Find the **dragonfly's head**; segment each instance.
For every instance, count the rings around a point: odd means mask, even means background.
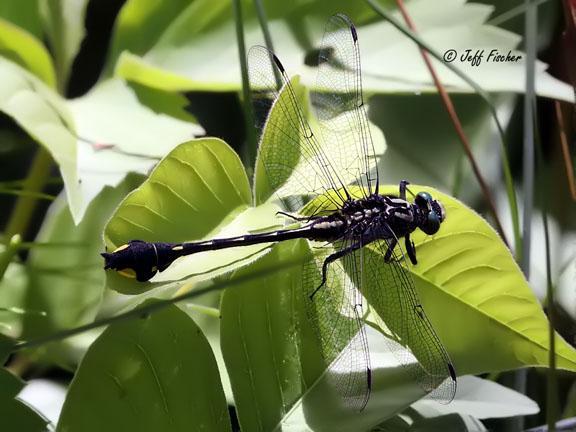
[[[419,192],[415,198],[415,203],[418,207],[424,216],[424,220],[419,227],[422,231],[429,235],[435,234],[439,229],[441,224],[446,218],[445,210],[442,204],[438,201],[432,198],[430,194],[426,192]]]
[[[111,253],[101,253],[105,260],[105,269],[113,269],[123,276],[136,279],[141,282],[147,281],[155,275],[157,271],[157,252],[155,244],[137,240],[133,240],[119,247]]]

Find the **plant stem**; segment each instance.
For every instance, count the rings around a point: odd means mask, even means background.
[[[6,227],[5,233],[6,239],[11,239],[14,235],[19,234],[24,238],[38,201],[36,194],[40,193],[43,189],[49,176],[52,163],[52,159],[47,150],[40,146],[36,152],[27,176],[22,187],[24,194],[20,195],[12,212]]]
[[[198,297],[208,293],[237,286],[245,282],[259,278],[275,272],[303,264],[303,259],[284,261],[286,262],[239,276],[231,280],[217,282],[210,286],[204,288],[200,288],[168,299],[162,299],[111,317],[101,319],[88,324],[54,333],[37,339],[18,343],[14,348],[15,351],[26,349],[35,348],[51,342],[59,341],[63,339],[71,337],[93,329],[120,322],[132,319],[136,319],[159,311],[173,304],[186,300]]]
[[[261,0],[254,0],[256,10],[258,19],[264,38],[266,46],[270,51],[275,52],[272,40],[267,23],[267,19],[264,7]]]
[[[243,27],[242,8],[240,0],[232,0],[235,22],[237,43],[241,70],[242,88],[242,99],[245,120],[246,140],[246,147],[244,157],[244,164],[248,169],[254,165],[256,157],[256,148],[257,144],[256,140],[254,115],[251,98],[248,70],[244,36]]]
[[[560,101],[556,100],[555,102],[555,110],[559,133],[560,142],[564,161],[567,179],[568,184],[572,200],[576,202],[576,184],[574,176],[574,168],[572,164],[566,131]]]

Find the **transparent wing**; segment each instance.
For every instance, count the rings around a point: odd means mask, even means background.
[[[319,133],[324,141],[332,143],[334,164],[343,176],[357,178],[356,182],[370,193],[378,192],[378,176],[376,155],[363,98],[359,46],[355,27],[347,16],[340,14],[334,16],[327,22],[324,35],[319,53],[317,81],[317,92],[311,95],[312,105],[319,123]]]
[[[366,406],[370,395],[371,375],[370,363],[365,326],[363,322],[363,298],[357,287],[362,279],[363,261],[363,250],[359,249],[331,263],[328,268],[326,284],[317,291],[311,299],[310,296],[321,283],[321,270],[323,262],[330,254],[349,246],[350,241],[340,241],[335,244],[335,248],[329,247],[321,247],[315,250],[314,259],[305,266],[303,274],[304,300],[309,318],[319,339],[319,346],[326,364],[330,365],[328,375],[331,384],[337,391],[347,407],[360,411]]]
[[[329,155],[329,150],[322,145],[306,120],[297,96],[281,63],[275,55],[264,47],[256,46],[250,49],[248,56],[250,85],[256,114],[261,118],[268,108],[273,107],[265,123],[257,122],[257,126],[263,126],[260,142],[257,166],[261,163],[264,167],[271,193],[275,191],[287,205],[288,210],[292,211],[302,206],[302,196],[318,196],[330,190],[337,192],[328,199],[335,200],[334,204],[339,205],[347,198],[342,188],[347,184],[340,176]]]
[[[456,389],[456,377],[454,368],[448,354],[427,317],[419,300],[412,277],[402,264],[407,261],[398,245],[392,255],[393,262],[385,263],[383,257],[389,246],[389,241],[379,240],[370,244],[365,251],[366,278],[367,282],[363,288],[363,293],[371,307],[376,311],[383,321],[380,326],[389,331],[389,345],[400,363],[407,369],[414,380],[432,397],[441,401],[449,402],[453,399]],[[398,350],[400,344],[404,349]]]

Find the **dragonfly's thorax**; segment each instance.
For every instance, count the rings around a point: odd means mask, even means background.
[[[372,195],[366,198],[346,201],[340,210],[327,216],[316,219],[311,225],[314,229],[314,239],[331,240],[349,236],[354,237],[360,236],[366,241],[390,238],[394,236],[401,237],[415,230],[422,223],[422,219],[425,217],[417,206],[407,201],[391,195]]]

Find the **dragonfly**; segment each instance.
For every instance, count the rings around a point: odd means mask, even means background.
[[[251,47],[248,56],[250,84],[256,113],[271,111],[265,121],[261,123],[261,142],[258,159],[264,168],[269,185],[283,209],[278,214],[297,226],[272,231],[183,243],[151,242],[132,240],[110,253],[103,253],[105,267],[142,282],[167,269],[176,259],[188,255],[227,248],[307,238],[314,252],[302,268],[302,284],[308,317],[318,336],[322,354],[333,369],[355,372],[332,374],[331,381],[347,406],[362,412],[369,401],[373,378],[366,329],[366,313],[369,307],[376,311],[396,358],[412,379],[435,398],[447,403],[453,399],[456,388],[456,372],[448,354],[420,303],[409,267],[417,264],[416,247],[410,236],[417,228],[429,236],[437,233],[446,217],[444,206],[427,192],[412,193],[408,181],[400,181],[398,195],[380,194],[377,160],[362,89],[360,56],[357,30],[347,16],[338,14],[328,20],[318,54],[316,91],[311,94],[311,103],[316,119],[312,128],[284,66],[274,53],[262,46]]]

